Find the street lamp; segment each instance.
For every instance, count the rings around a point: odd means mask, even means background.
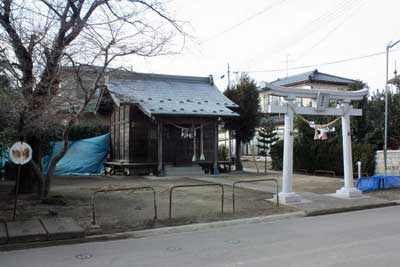
[[[397,41],[393,43],[391,41],[386,47],[386,76],[385,95],[385,107],[384,136],[384,163],[385,175],[387,175],[387,147],[388,127],[388,78],[389,58],[389,50],[399,43],[400,43],[400,40]]]

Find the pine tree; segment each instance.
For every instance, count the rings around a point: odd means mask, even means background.
[[[258,142],[257,147],[261,149],[263,154],[265,157],[265,173],[267,173],[267,157],[271,148],[274,144],[274,143],[280,139],[277,136],[276,130],[272,120],[269,118],[270,119],[265,119],[260,123],[260,127],[258,131],[258,135],[257,140]]]
[[[238,83],[234,86],[225,90],[224,94],[231,100],[239,106],[233,110],[241,116],[228,119],[225,119],[225,129],[233,130],[236,143],[235,154],[236,152],[235,160],[236,170],[240,172],[243,168],[240,156],[242,142],[245,143],[253,139],[259,121],[258,116],[260,107],[259,100],[259,94],[257,88],[256,82],[246,74],[242,74]]]

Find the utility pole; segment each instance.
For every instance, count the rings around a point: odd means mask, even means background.
[[[387,148],[388,128],[388,92],[389,88],[388,83],[388,75],[389,69],[388,71],[389,65],[389,50],[399,43],[400,43],[400,40],[397,41],[393,43],[391,41],[386,47],[386,75],[385,94],[385,108],[384,127],[384,167],[385,175],[387,175]]]
[[[388,101],[389,81],[389,50],[400,42],[400,40],[397,41],[393,43],[391,41],[386,47],[386,77],[385,96],[385,133],[383,147],[383,158],[385,165],[385,175],[387,175],[387,145],[388,125]]]
[[[385,96],[384,94],[385,100],[385,104],[384,123],[384,174],[387,175],[387,141],[388,129],[387,128],[388,120],[388,75],[389,47],[390,43],[386,48],[386,75],[385,92]]]
[[[231,168],[232,152],[232,137],[231,130],[228,130],[229,140],[228,158],[229,166],[229,172],[231,172]],[[230,87],[230,66],[228,62],[227,65],[227,73],[228,84],[227,86],[229,91]]]

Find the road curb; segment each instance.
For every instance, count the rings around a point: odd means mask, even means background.
[[[198,223],[186,225],[167,227],[152,229],[136,231],[127,232],[114,234],[114,236],[122,236],[127,235],[133,238],[141,238],[169,234],[190,232],[231,226],[247,224],[252,224],[276,221],[286,219],[298,217],[305,217],[306,215],[302,210],[297,212],[293,212],[281,214],[264,216],[255,217],[249,218],[237,219],[213,222],[203,223]],[[111,236],[109,235],[100,235],[96,236],[87,237],[95,239],[100,237]]]
[[[75,244],[93,242],[100,242],[133,238],[144,238],[171,234],[192,232],[226,227],[239,225],[263,223],[272,222],[292,218],[309,217],[332,214],[386,207],[400,205],[400,200],[396,200],[378,204],[363,205],[350,207],[327,209],[307,212],[303,211],[294,212],[272,215],[238,219],[204,223],[200,223],[185,225],[165,227],[145,230],[123,232],[119,233],[94,235],[81,238],[60,240],[36,242],[10,244],[0,245],[0,251],[6,251],[26,249]]]
[[[6,251],[38,248],[51,246],[68,245],[91,242],[99,242],[124,239],[133,238],[141,238],[180,233],[184,233],[225,227],[238,225],[251,224],[270,222],[299,217],[305,217],[306,213],[302,211],[294,212],[281,214],[256,217],[221,221],[205,223],[199,223],[186,225],[166,227],[144,230],[123,232],[119,233],[87,236],[83,238],[60,240],[37,242],[10,244],[0,245],[0,251]]]
[[[354,211],[363,210],[387,207],[399,205],[400,201],[396,200],[397,201],[391,201],[383,203],[376,204],[360,205],[361,206],[344,207],[336,208],[319,210],[313,211],[308,211],[310,212],[305,211],[305,213],[307,217],[332,214],[341,213]]]

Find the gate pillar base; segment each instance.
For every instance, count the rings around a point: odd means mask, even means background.
[[[303,198],[299,195],[294,192],[287,193],[281,192],[279,194],[279,199],[280,203],[286,204],[297,203],[302,202]]]
[[[353,187],[351,188],[342,187],[342,188],[336,191],[336,195],[340,197],[351,198],[357,197],[361,197],[362,195],[362,191],[358,190],[358,189]]]

